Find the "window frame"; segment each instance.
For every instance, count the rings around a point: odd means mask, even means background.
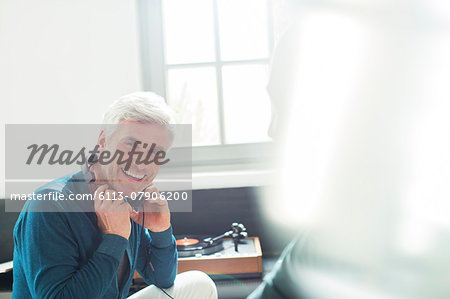
[[[220,45],[217,0],[213,0],[215,44],[216,57],[214,61],[209,62],[174,64],[165,64],[164,49],[162,0],[137,0],[137,13],[138,31],[142,84],[143,90],[156,92],[167,100],[166,93],[166,83],[168,70],[172,68],[196,66],[214,66],[216,73],[219,126],[220,134],[220,145],[201,145],[192,147],[192,158],[193,170],[206,171],[250,169],[262,169],[267,168],[267,162],[273,151],[274,145],[272,141],[252,143],[229,144],[225,143],[225,130],[222,79],[222,67],[227,65],[254,64],[266,63],[270,66],[270,57],[273,51],[274,37],[272,9],[271,0],[265,0],[268,8],[268,29],[269,57],[261,59],[251,59],[231,61],[221,61],[220,56]],[[230,153],[234,154],[230,158]]]

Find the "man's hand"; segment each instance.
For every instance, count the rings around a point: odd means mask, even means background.
[[[157,188],[151,186],[147,188],[144,192],[144,194],[148,194],[157,193],[151,196],[151,198],[146,200],[143,206],[144,210],[144,214],[141,209],[137,212],[133,210],[130,215],[131,219],[137,223],[143,226],[153,232],[161,232],[167,230],[170,226],[170,213],[167,201],[160,198]],[[145,223],[142,221],[145,220]]]
[[[110,187],[106,184],[101,186],[95,191],[94,198],[94,207],[97,217],[97,224],[104,234],[113,234],[121,236],[127,239],[129,238],[131,231],[130,214],[132,210],[131,206],[121,198],[119,200],[116,191],[107,188]]]

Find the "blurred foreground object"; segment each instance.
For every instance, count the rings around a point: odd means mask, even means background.
[[[339,1],[299,4],[296,20],[280,41],[273,58],[272,75],[268,87],[275,113],[270,132],[279,145],[279,178],[277,187],[267,194],[264,202],[267,220],[298,230],[300,236],[287,247],[275,269],[249,298],[450,298],[450,287],[446,280],[450,273],[450,217],[446,214],[449,209],[450,157],[450,100],[450,5],[445,1]]]

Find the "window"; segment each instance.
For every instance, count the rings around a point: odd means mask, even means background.
[[[245,153],[245,147],[254,148],[255,143],[268,143],[267,130],[270,120],[270,103],[266,90],[269,62],[273,41],[272,17],[270,1],[266,0],[141,0],[138,5],[144,89],[154,91],[164,96],[172,108],[177,111],[179,123],[193,123],[193,145],[198,148],[202,147],[202,155],[209,147],[212,154],[207,156],[221,159],[225,152],[223,148],[238,149],[237,153]]]

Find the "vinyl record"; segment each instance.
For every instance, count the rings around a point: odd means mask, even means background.
[[[194,245],[199,243],[199,241],[198,239],[190,238],[184,237],[186,238],[178,239],[176,241],[176,245],[179,246],[185,246]]]
[[[200,237],[195,237],[183,236],[176,239],[177,248],[179,257],[187,257],[199,255],[207,255],[212,254],[219,251],[223,249],[223,241],[221,240],[210,242],[205,242],[204,240],[208,236]]]

